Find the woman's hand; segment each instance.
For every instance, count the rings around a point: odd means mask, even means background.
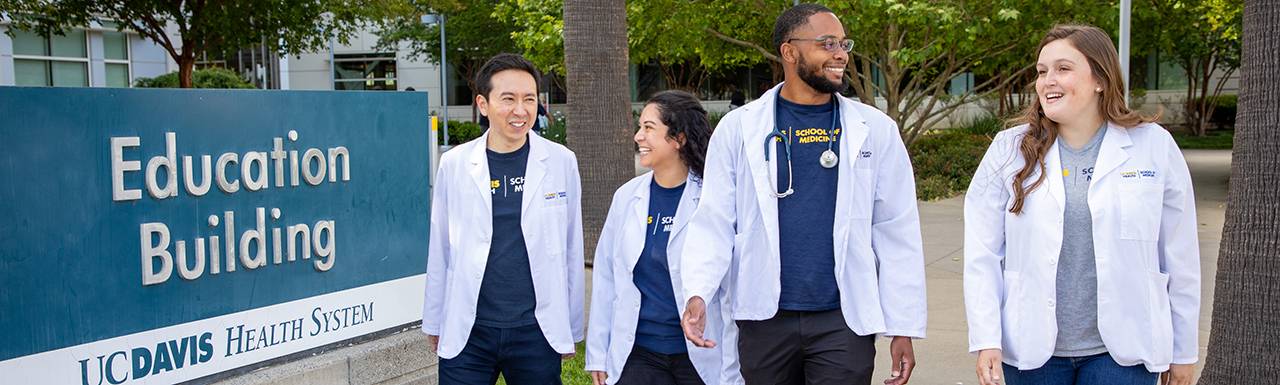
[[[589,371],[590,376],[593,382],[593,385],[606,385],[606,373],[602,371]]]
[[[1169,370],[1160,374],[1160,385],[1191,385],[1194,373],[1195,364],[1171,364]]]
[[[998,385],[998,381],[1002,380],[1002,357],[1000,349],[985,349],[978,352],[976,371],[981,385]]]

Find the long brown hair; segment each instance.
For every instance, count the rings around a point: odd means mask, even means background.
[[[1048,44],[1057,40],[1064,39],[1085,56],[1095,79],[1102,87],[1099,112],[1107,122],[1126,128],[1157,120],[1159,116],[1145,117],[1129,109],[1125,104],[1125,88],[1116,48],[1108,35],[1102,29],[1086,25],[1070,24],[1056,26],[1047,33],[1037,48],[1037,55]],[[1015,175],[1012,185],[1014,202],[1009,211],[1015,214],[1021,214],[1026,196],[1044,183],[1047,174],[1044,159],[1058,135],[1058,125],[1044,114],[1038,94],[1016,120],[1029,126],[1020,143],[1020,150],[1026,163]],[[1028,185],[1024,186],[1026,180],[1036,173],[1037,168],[1040,172],[1035,181]],[[1036,94],[1034,82],[1029,87],[1029,93]]]

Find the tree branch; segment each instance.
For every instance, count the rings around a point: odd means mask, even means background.
[[[704,31],[719,39],[744,47],[753,49],[759,52],[768,59],[781,63],[782,61],[779,57],[769,51],[758,45],[753,43],[736,39],[722,34],[708,27],[703,27]]]

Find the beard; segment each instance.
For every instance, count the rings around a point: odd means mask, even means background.
[[[849,85],[842,76],[839,82],[833,82],[824,77],[825,70],[818,64],[810,65],[805,59],[803,54],[798,57],[798,66],[797,71],[802,81],[812,88],[822,93],[841,93],[847,90]]]

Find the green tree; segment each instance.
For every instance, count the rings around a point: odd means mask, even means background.
[[[1184,70],[1188,79],[1184,105],[1184,119],[1194,135],[1204,137],[1208,121],[1227,82],[1241,64],[1241,54],[1242,0],[1147,0],[1141,3],[1142,8],[1135,7],[1135,25],[1143,25],[1138,31],[1144,51],[1158,50],[1166,54],[1167,59]]]
[[[639,64],[657,63],[662,71],[669,87],[690,90],[697,89],[708,76],[737,67],[759,63],[764,59],[751,50],[717,39],[709,39],[702,26],[717,24],[716,15],[725,11],[719,2],[694,2],[678,0],[647,0],[627,2],[626,17],[629,62]],[[497,7],[496,16],[516,25],[517,29],[512,35],[519,46],[525,50],[524,55],[540,67],[556,74],[565,75],[562,0],[504,0]]]
[[[0,4],[0,12],[13,19],[11,27],[45,36],[52,34],[62,35],[70,28],[108,20],[116,21],[118,30],[130,29],[163,47],[179,66],[180,87],[193,88],[192,73],[196,60],[207,52],[232,52],[256,45],[263,44],[278,52],[294,55],[327,47],[330,36],[345,44],[357,33],[364,22],[381,19],[398,7],[396,0],[374,0],[357,3],[340,0],[277,1],[273,0],[177,0],[171,1],[149,0],[66,0],[56,1],[34,0],[11,0]],[[173,39],[165,31],[170,24],[177,28],[177,39]]]
[[[636,64],[656,63],[662,72],[669,88],[696,92],[709,76],[742,66],[755,64],[765,59],[749,49],[718,39],[709,38],[707,34],[701,27],[714,21],[715,9],[713,4],[675,0],[630,1],[627,6],[629,60]]]
[[[496,3],[488,0],[409,0],[410,11],[389,19],[384,28],[376,33],[379,37],[376,50],[395,50],[399,47],[408,47],[408,56],[425,57],[430,63],[441,63],[440,30],[438,24],[426,25],[420,21],[422,14],[445,14],[445,27],[447,63],[459,72],[473,92],[470,99],[474,100],[476,87],[474,80],[479,68],[490,58],[500,53],[516,53],[520,50],[511,36],[516,29],[514,25],[495,17]],[[473,122],[477,113],[474,103],[472,103]]]

